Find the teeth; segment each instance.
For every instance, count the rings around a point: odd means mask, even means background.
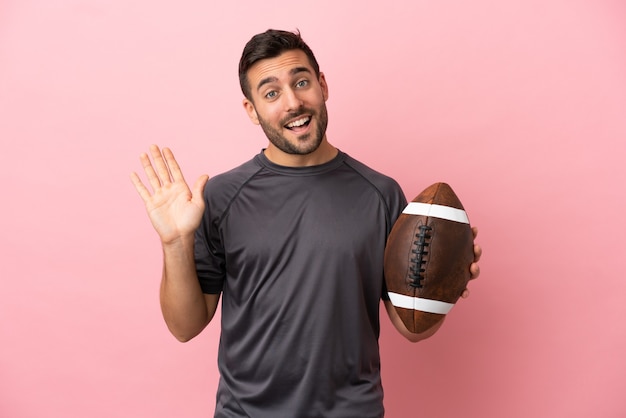
[[[287,125],[288,128],[298,127],[303,125],[308,122],[310,118],[309,117],[305,117],[301,119],[299,119],[297,120],[292,122]]]

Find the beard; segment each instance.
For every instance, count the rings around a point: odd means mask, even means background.
[[[276,128],[266,121],[257,115],[260,125],[270,142],[280,150],[288,154],[297,155],[306,155],[311,153],[318,149],[325,135],[328,122],[327,106],[323,102],[318,112],[314,112],[309,109],[300,109],[300,111],[292,113],[282,121],[280,126]],[[281,134],[281,129],[288,129],[283,126],[290,120],[306,113],[311,114],[311,122],[316,121],[316,127],[315,131],[298,136],[295,141],[291,141]]]

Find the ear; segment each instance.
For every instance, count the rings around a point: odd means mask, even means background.
[[[320,72],[319,78],[319,82],[322,89],[324,100],[324,101],[328,101],[329,95],[328,85],[326,81],[324,73]]]
[[[257,113],[253,103],[248,99],[246,97],[243,101],[243,105],[250,119],[254,124],[259,125],[259,121]]]

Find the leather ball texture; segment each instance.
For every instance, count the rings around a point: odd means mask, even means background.
[[[429,329],[450,311],[465,289],[470,278],[469,268],[474,259],[473,246],[473,234],[465,211],[458,197],[448,184],[440,182],[428,187],[410,202],[394,224],[387,241],[384,256],[384,267],[385,281],[389,298],[400,318],[410,332],[421,333]]]

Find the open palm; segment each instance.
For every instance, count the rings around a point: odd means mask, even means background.
[[[154,144],[150,149],[154,167],[147,154],[142,154],[140,158],[142,165],[152,189],[152,193],[142,182],[136,173],[131,173],[131,179],[136,189],[143,200],[150,219],[162,242],[169,243],[193,233],[199,226],[205,206],[202,196],[202,191],[208,179],[207,175],[200,176],[191,190],[187,184],[171,150],[165,147],[162,151]]]

